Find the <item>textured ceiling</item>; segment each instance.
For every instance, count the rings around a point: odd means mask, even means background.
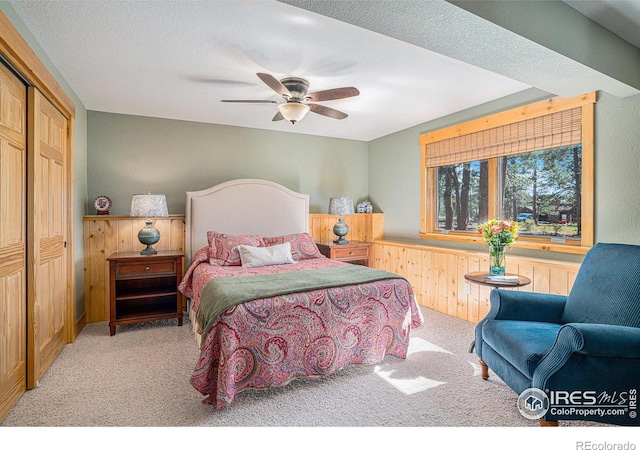
[[[10,0],[15,10],[88,110],[251,127],[367,141],[533,87],[536,95],[566,94],[573,95],[590,91],[594,82],[606,87],[611,80],[592,70],[480,18],[448,2],[419,0],[394,2],[334,1],[293,2],[224,0],[210,1],[36,1]],[[309,80],[311,91],[354,85],[362,93],[358,97],[322,103],[350,115],[342,121],[312,114],[295,124],[270,121],[276,111],[276,104],[222,104],[221,99],[283,100],[258,79],[255,72],[267,72],[278,78],[296,76]],[[543,73],[549,63],[562,68],[563,78]],[[532,53],[544,56],[545,66],[536,67],[530,61]],[[585,73],[592,81],[582,83]],[[621,87],[611,83],[612,92]]]

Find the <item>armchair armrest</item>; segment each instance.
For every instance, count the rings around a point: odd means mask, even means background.
[[[547,294],[499,289],[493,289],[490,296],[491,308],[486,319],[531,321],[559,323],[566,301],[567,297],[562,295]]]
[[[640,328],[617,325],[586,323],[569,323],[562,328],[572,328],[578,332],[571,337],[580,339],[574,342],[576,346],[574,350],[588,356],[608,358],[621,358],[640,359]],[[559,333],[558,340],[568,338],[568,333]]]
[[[640,360],[640,328],[616,325],[585,323],[569,323],[561,327],[553,347],[540,363],[533,375],[532,387],[544,389],[549,378],[566,364],[572,354],[579,353],[588,357],[601,358]]]

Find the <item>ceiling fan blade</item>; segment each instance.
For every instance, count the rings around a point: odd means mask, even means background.
[[[287,95],[291,95],[290,91],[284,86],[281,82],[271,75],[266,73],[257,73],[257,76],[268,86],[277,93],[282,96]]]
[[[236,103],[277,103],[276,101],[270,100],[221,100],[221,102]]]
[[[306,98],[310,98],[310,101],[316,102],[333,100],[358,96],[360,92],[357,88],[353,87],[341,87],[343,88],[338,88],[320,91],[315,92],[307,94]]]
[[[310,111],[322,115],[332,118],[339,119],[343,119],[349,116],[345,113],[338,110],[321,105],[315,104],[309,104],[310,108]]]
[[[284,116],[278,111],[274,116],[272,119],[272,121],[277,121],[284,120]]]

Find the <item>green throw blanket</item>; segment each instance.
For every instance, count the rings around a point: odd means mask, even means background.
[[[367,283],[386,279],[403,278],[398,275],[388,272],[357,265],[347,265],[333,268],[288,272],[242,277],[214,278],[203,287],[197,318],[203,334],[203,343],[211,327],[223,312],[233,306],[249,301],[289,294],[349,285]]]

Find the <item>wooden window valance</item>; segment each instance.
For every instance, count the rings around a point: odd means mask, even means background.
[[[578,107],[483,130],[426,144],[426,167],[434,167],[443,166],[476,160],[482,160],[538,150],[576,144],[580,143],[582,139],[582,112],[580,107]]]

